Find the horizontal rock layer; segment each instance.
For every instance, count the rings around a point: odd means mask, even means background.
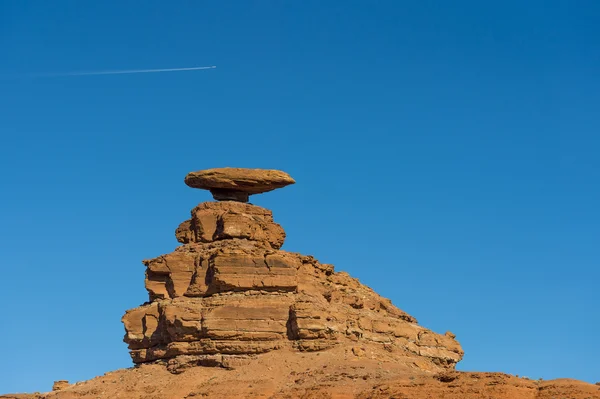
[[[184,222],[178,227],[175,234],[178,241],[184,244],[196,242],[201,242],[205,243],[235,238],[261,242],[270,245],[273,249],[278,249],[283,245],[285,238],[285,233],[282,227],[274,222],[271,211],[257,206],[238,202],[207,202],[201,204],[192,210],[191,219]]]
[[[285,172],[277,170],[251,169],[243,168],[215,168],[194,172],[190,172],[185,179],[185,183],[192,188],[196,188],[212,190],[225,190],[241,192],[252,194],[263,193],[295,183],[295,180]]]
[[[232,239],[224,242],[188,244],[171,253],[143,262],[147,266],[146,275],[146,287],[150,295],[150,300],[182,297],[204,297],[219,293],[246,291],[256,289],[265,291],[282,292],[295,291],[298,284],[297,273],[300,261],[297,255],[281,251],[275,251],[266,245],[238,239]]]
[[[418,359],[415,364],[428,364],[427,368],[452,368],[463,357],[462,349],[452,334],[439,335],[418,325],[416,320],[345,273],[335,273],[332,265],[318,263],[313,257],[277,250],[283,242],[284,232],[273,220],[270,212],[257,206],[233,202],[202,203],[192,211],[192,220],[183,223],[177,231],[177,236],[184,244],[171,253],[146,261],[146,285],[151,302],[127,312],[123,318],[126,331],[125,340],[128,344],[135,363],[159,361],[166,362],[170,371],[177,372],[194,365],[233,367],[259,354],[281,349],[303,352],[323,351],[338,346],[363,344],[379,346],[392,356]]]
[[[323,351],[338,346],[364,344],[382,347],[389,353],[400,358],[412,357],[428,364],[427,368],[452,368],[463,357],[462,349],[452,334],[439,335],[418,325],[416,320],[345,273],[335,273],[333,266],[320,263],[312,257],[279,250],[286,233],[274,222],[270,211],[253,205],[234,202],[210,202],[201,204],[192,210],[192,218],[181,224],[176,233],[178,240],[184,244],[171,253],[146,261],[146,286],[151,302],[127,312],[123,318],[126,332],[125,338],[134,363],[165,361],[171,371],[178,372],[194,365],[215,365],[233,367],[259,354],[281,349],[303,352]]]

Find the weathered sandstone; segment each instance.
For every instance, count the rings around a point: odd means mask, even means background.
[[[400,362],[383,351],[364,345],[356,345],[350,348],[338,346],[322,352],[291,352],[285,349],[276,350],[246,359],[240,359],[230,354],[225,361],[221,355],[188,356],[182,356],[170,362],[177,369],[188,368],[182,373],[171,373],[168,367],[158,363],[141,364],[137,367],[113,371],[87,381],[72,384],[58,391],[48,393],[0,395],[2,399],[193,399],[201,398],[222,399],[258,398],[263,399],[490,399],[600,399],[600,386],[569,379],[562,379],[546,381],[529,379],[500,373],[485,373],[446,371],[438,373],[420,369],[414,363]],[[197,367],[224,364],[229,368],[217,367]]]
[[[205,202],[193,208],[190,219],[180,224],[175,233],[180,246],[170,253],[143,261],[146,268],[145,284],[150,299],[140,306],[127,311],[122,319],[126,333],[124,338],[136,367],[107,373],[88,381],[70,384],[63,380],[56,382],[51,393],[0,395],[0,399],[194,399],[198,398],[343,399],[351,398],[472,399],[486,398],[505,399],[600,399],[600,387],[572,380],[534,381],[505,374],[458,372],[454,369],[464,353],[453,332],[438,334],[418,324],[416,319],[347,274],[308,256],[281,250],[286,234],[267,209],[244,203],[249,195],[272,190],[295,182],[284,172],[226,168],[190,173],[185,182],[192,187],[209,189],[220,202]]]
[[[250,169],[242,168],[217,168],[194,172],[190,172],[185,179],[185,183],[190,187],[210,190],[216,200],[230,200],[234,201],[247,202],[249,195],[262,193],[296,183],[287,173],[276,170]]]
[[[193,366],[235,367],[263,353],[280,350],[303,353],[324,351],[336,347],[371,346],[402,362],[414,360],[418,367],[428,370],[452,369],[463,356],[463,351],[453,335],[440,335],[418,325],[415,319],[345,273],[336,273],[332,265],[322,264],[312,257],[280,250],[285,238],[284,230],[274,220],[270,211],[258,206],[232,201],[202,203],[191,211],[191,218],[176,228],[176,238],[182,245],[170,253],[144,261],[149,302],[126,313],[123,319],[126,331],[125,341],[136,364],[162,362],[174,373]],[[248,192],[266,191],[275,187],[276,177],[238,170],[235,184]],[[225,188],[233,187],[231,171],[192,174],[190,185]]]
[[[183,222],[176,230],[175,234],[178,241],[184,244],[198,242],[205,242],[205,243],[234,238],[245,239],[269,244],[272,248],[277,249],[281,247],[285,239],[285,233],[282,227],[273,221],[272,211],[256,206],[239,202],[227,201],[225,202],[206,202],[199,205],[191,211],[191,219]]]

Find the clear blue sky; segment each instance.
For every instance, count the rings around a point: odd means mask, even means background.
[[[599,382],[600,232],[600,4],[596,1],[309,1],[293,2],[267,1],[0,1],[0,173],[2,194],[0,244],[4,304],[0,340],[3,344],[0,392],[49,390],[54,379],[82,380],[131,364],[123,338],[122,313],[146,301],[142,260],[172,251],[178,245],[172,232],[197,203],[211,199],[210,194],[186,187],[182,180],[188,171],[224,166],[275,168],[290,172],[298,184],[254,198],[254,203],[270,208],[289,234],[284,249],[313,255],[360,279],[436,332],[453,331],[467,352],[459,370],[498,371],[538,378],[569,377]],[[216,65],[215,70],[135,75],[31,78],[30,73],[188,67]]]

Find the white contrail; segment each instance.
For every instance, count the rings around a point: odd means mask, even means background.
[[[149,69],[127,70],[103,71],[81,72],[57,73],[52,73],[38,74],[32,75],[38,77],[52,77],[75,76],[107,75],[128,74],[147,73],[170,72],[185,71],[202,70],[213,69],[217,66],[203,66],[201,67],[173,68],[163,69]]]

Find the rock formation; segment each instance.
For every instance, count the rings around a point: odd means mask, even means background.
[[[415,319],[345,273],[336,273],[332,265],[322,264],[312,257],[281,250],[286,233],[274,220],[269,210],[247,203],[250,195],[266,192],[295,182],[284,172],[226,168],[190,173],[185,180],[188,186],[210,190],[218,201],[201,203],[192,210],[191,217],[178,226],[174,234],[181,245],[172,252],[143,262],[146,267],[145,283],[150,301],[126,312],[122,319],[126,332],[125,339],[136,367],[114,371],[87,381],[70,384],[63,380],[55,382],[52,393],[4,395],[0,399],[133,399],[260,398],[301,399],[350,398],[542,399],[563,398],[581,399],[600,398],[600,387],[573,380],[535,381],[499,373],[475,373],[454,371],[455,366],[464,354],[453,333],[438,334],[418,325]]]
[[[191,219],[184,221],[175,231],[176,238],[181,244],[174,252],[144,261],[149,302],[126,313],[123,320],[127,333],[125,337],[134,363],[164,362],[171,371],[178,372],[195,365],[232,367],[252,360],[256,355],[285,348],[301,352],[322,351],[336,346],[359,347],[364,344],[384,348],[388,357],[415,364],[429,370],[452,369],[463,356],[463,351],[451,333],[440,335],[418,325],[416,320],[345,273],[335,273],[332,265],[322,264],[312,257],[281,250],[286,232],[274,221],[270,210],[242,202],[248,198],[238,195],[264,192],[295,182],[284,172],[226,168],[190,173],[184,181],[192,187],[224,190],[214,197],[230,199],[225,201],[201,203],[191,211]]]
[[[232,200],[236,201],[247,202],[249,195],[263,193],[295,183],[295,181],[285,172],[274,170],[246,169],[241,168],[218,168],[189,173],[185,179],[185,183],[190,187],[210,190],[216,200]]]

